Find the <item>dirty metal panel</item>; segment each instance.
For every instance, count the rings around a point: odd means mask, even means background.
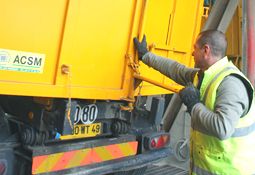
[[[182,169],[167,165],[160,165],[162,166],[156,165],[152,165],[154,166],[151,166],[146,170],[145,175],[156,175],[154,174],[161,175],[188,175],[188,171],[184,170],[182,170]]]

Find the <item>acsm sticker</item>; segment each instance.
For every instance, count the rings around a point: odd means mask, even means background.
[[[21,72],[41,73],[43,73],[43,69],[45,61],[45,54],[28,52],[14,50],[2,49],[0,47],[0,70],[20,71]]]

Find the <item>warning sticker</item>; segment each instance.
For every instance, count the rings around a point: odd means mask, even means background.
[[[0,47],[0,70],[20,71],[21,72],[41,73],[43,73],[43,69],[45,61],[45,54],[36,53],[26,52],[14,50],[2,49]]]

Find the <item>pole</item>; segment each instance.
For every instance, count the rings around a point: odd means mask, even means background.
[[[246,6],[247,10],[247,67],[248,65],[247,71],[247,75],[252,84],[255,85],[255,0],[247,0]]]

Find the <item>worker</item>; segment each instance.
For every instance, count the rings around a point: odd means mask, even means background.
[[[199,34],[194,45],[194,50],[192,54],[194,56],[195,68],[189,68],[173,60],[156,55],[147,50],[147,44],[145,35],[140,43],[136,37],[134,38],[134,45],[138,52],[138,58],[146,64],[162,73],[184,87],[179,93],[181,100],[186,106],[191,118],[190,160],[191,170],[191,174],[213,175],[217,174],[236,175],[247,175],[255,174],[255,122],[254,91],[253,87],[247,78],[230,62],[226,56],[227,42],[225,36],[222,32],[215,30],[207,30]]]

